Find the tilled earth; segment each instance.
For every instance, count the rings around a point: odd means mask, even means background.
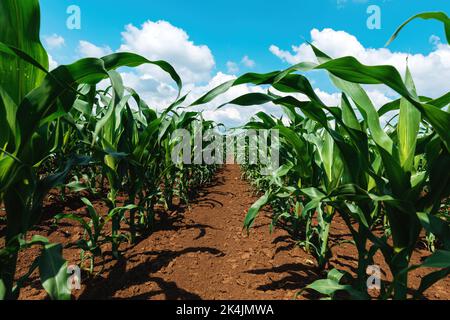
[[[156,231],[147,237],[143,237],[134,246],[122,245],[123,259],[116,261],[111,260],[109,248],[105,248],[104,269],[96,268],[96,277],[83,273],[81,290],[73,292],[76,299],[115,299],[196,300],[203,299],[226,300],[277,300],[294,298],[297,292],[316,279],[323,277],[316,268],[314,258],[295,245],[286,232],[280,229],[270,233],[270,212],[263,212],[249,235],[242,231],[243,220],[249,208],[257,199],[247,182],[241,180],[238,166],[227,166],[219,172],[215,182],[203,190],[189,208],[180,208],[175,212],[160,215]],[[63,221],[58,228],[54,228],[51,221],[47,221],[31,233],[47,236],[52,242],[59,242],[65,245],[76,242],[82,235],[82,229],[73,222]],[[356,250],[352,244],[343,244],[333,248],[332,266],[352,272],[357,265]],[[21,293],[20,299],[45,299],[46,295],[39,283],[37,274],[33,274],[32,279]],[[450,300],[450,277],[437,283],[426,292],[426,298]],[[76,199],[65,206],[46,206],[49,214],[83,212],[83,206]],[[24,275],[38,253],[34,248],[20,255],[17,275]],[[332,230],[332,241],[348,240],[351,236],[342,221],[337,217]],[[65,248],[64,255],[71,265],[79,263],[79,250],[75,248]],[[411,274],[410,285],[417,288],[422,277],[431,270],[419,269]],[[378,254],[375,261],[382,267],[384,280],[390,280],[387,265]],[[426,250],[418,249],[412,261],[416,263],[428,255]],[[317,294],[305,293],[298,299],[318,299]],[[99,201],[94,203],[99,212],[104,212],[105,208]]]

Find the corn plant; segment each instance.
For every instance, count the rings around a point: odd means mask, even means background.
[[[43,177],[40,173],[40,166],[60,150],[65,140],[59,135],[62,131],[53,129],[62,121],[70,123],[71,119],[70,113],[79,97],[88,95],[79,91],[79,87],[94,86],[104,79],[109,79],[116,92],[113,100],[115,106],[122,89],[115,70],[120,67],[133,67],[146,63],[154,64],[170,74],[181,90],[181,80],[174,70],[168,63],[161,61],[150,61],[135,54],[125,53],[114,54],[100,59],[90,58],[80,60],[70,65],[61,66],[48,73],[48,57],[39,40],[39,1],[29,0],[19,2],[6,0],[0,3],[1,26],[2,32],[0,39],[0,68],[1,72],[0,85],[0,120],[1,124],[0,147],[0,198],[5,207],[7,218],[6,243],[0,252],[0,298],[17,299],[22,281],[14,284],[16,264],[19,251],[27,248],[30,244],[25,241],[27,231],[41,220],[42,201],[50,189],[64,184],[72,166],[89,163],[89,158],[75,154],[64,161],[61,167]],[[59,255],[55,254],[55,246],[46,244],[39,264],[42,283],[52,299],[68,299],[66,263]],[[107,164],[114,168],[115,160],[109,155],[104,158]]]
[[[291,117],[292,124],[303,116],[314,122],[318,128],[308,135],[306,124],[295,127],[275,126],[286,141],[286,145],[298,165],[291,166],[304,178],[299,182],[279,188],[282,198],[305,196],[303,211],[307,214],[309,224],[317,213],[321,246],[318,257],[326,256],[327,230],[334,214],[338,213],[347,224],[358,252],[358,269],[351,286],[341,285],[342,276],[336,277],[334,273],[329,279],[313,284],[309,287],[332,296],[337,291],[346,291],[355,298],[368,298],[366,283],[366,268],[373,263],[373,255],[380,250],[393,276],[393,282],[381,290],[380,298],[407,299],[408,273],[417,267],[434,267],[440,270],[427,274],[414,296],[418,297],[430,286],[450,273],[449,244],[449,223],[439,218],[438,213],[442,201],[448,197],[450,190],[448,167],[450,138],[449,132],[450,116],[447,107],[450,101],[449,93],[438,99],[418,96],[409,69],[403,79],[393,66],[365,66],[352,57],[333,59],[312,45],[318,63],[304,62],[283,71],[266,74],[247,74],[217,87],[193,104],[207,103],[233,86],[245,83],[268,85],[286,95],[281,97],[270,93],[251,93],[229,102],[243,107],[271,102],[284,108]],[[306,77],[295,72],[308,72],[312,70],[324,70],[328,72],[333,83],[342,93],[341,106],[327,106],[318,97]],[[433,234],[442,242],[443,247],[418,266],[410,265],[411,256],[424,229]],[[402,97],[377,111],[361,85],[375,85],[387,85]],[[269,190],[249,211],[245,221],[245,227],[250,228],[258,213],[279,191]],[[399,111],[398,122],[385,129],[380,122],[380,113],[393,110]],[[315,162],[322,173],[315,175],[315,165],[303,169],[302,158],[307,156],[319,161],[309,160],[311,164]],[[449,20],[444,14],[424,14],[417,17],[436,18],[443,21],[448,32]],[[381,220],[390,228],[380,236],[375,231]],[[306,102],[300,101],[291,93],[302,93],[310,99]],[[313,146],[312,154],[307,151],[309,145]],[[355,228],[353,221],[358,223]]]
[[[123,221],[125,217],[124,215],[126,211],[137,209],[137,206],[133,205],[129,205],[124,207],[118,207],[113,209],[104,217],[97,212],[91,202],[85,198],[81,198],[82,202],[86,205],[89,222],[86,222],[84,218],[76,214],[59,214],[54,217],[56,223],[63,219],[75,221],[83,227],[84,231],[84,238],[78,241],[76,245],[81,249],[81,266],[87,257],[90,261],[89,272],[94,273],[95,259],[97,256],[103,260],[102,245],[109,243],[113,246],[125,241],[128,241],[128,237],[122,234],[113,233],[109,235],[106,229],[106,225],[112,221]]]
[[[314,201],[306,204],[305,199],[313,199],[315,190],[307,189],[319,183],[326,190],[332,190],[339,182],[343,171],[342,160],[330,135],[315,122],[295,112],[289,104],[282,105],[289,118],[289,125],[284,125],[281,119],[276,120],[264,113],[257,114],[259,121],[253,121],[244,127],[248,129],[261,128],[279,130],[281,135],[281,155],[283,166],[280,170],[275,171],[272,178],[259,175],[260,169],[258,166],[250,179],[258,181],[262,190],[267,190],[261,201],[252,208],[253,212],[259,211],[263,205],[270,204],[274,212],[274,217],[272,225],[282,222],[294,238],[301,238],[300,232],[304,230],[304,240],[299,242],[307,251],[312,253],[317,259],[319,268],[323,269],[327,265],[330,254],[328,243],[329,231],[335,212],[333,208]],[[245,225],[248,230],[253,222],[254,216],[250,214]],[[311,222],[316,214],[318,224],[314,226]],[[244,171],[249,170],[244,165]]]

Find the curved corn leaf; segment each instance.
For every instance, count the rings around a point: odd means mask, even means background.
[[[190,105],[193,106],[204,104],[210,102],[220,95],[226,92],[231,88],[238,85],[250,83],[257,85],[272,84],[276,78],[281,72],[271,72],[273,73],[263,74],[249,73],[244,75],[240,77],[235,80],[232,80],[220,85],[213,89]]]
[[[399,158],[400,164],[405,171],[412,172],[413,169],[414,159],[416,152],[417,137],[419,132],[421,120],[421,114],[411,103],[404,98],[402,98],[400,102],[400,110],[399,121],[397,127]],[[416,90],[408,67],[406,73],[406,84],[412,94],[415,94]]]
[[[434,268],[450,268],[450,251],[446,250],[440,250],[438,251],[437,251],[429,257],[422,263],[421,267]]]
[[[428,274],[422,278],[420,285],[416,292],[414,294],[414,298],[418,299],[424,292],[436,283],[450,275],[450,268],[446,268],[438,271],[433,272],[429,274]]]
[[[352,57],[344,57],[326,62],[315,69],[325,69],[337,77],[353,83],[368,84],[384,84],[386,85],[401,95],[417,108],[421,112],[423,117],[430,123],[439,135],[448,149],[450,149],[450,132],[448,128],[450,125],[450,114],[431,104],[421,103],[417,97],[408,90],[397,70],[391,66],[367,66],[362,64],[356,59]],[[374,110],[373,105],[369,104],[369,100],[364,96],[366,93],[362,90],[346,92],[353,98],[358,96],[364,99],[360,101],[354,101],[361,107],[365,107],[371,105],[370,111],[371,115],[367,117],[372,128],[371,130],[374,135],[374,139],[382,139],[377,142],[380,146],[384,146],[389,153],[392,149],[392,142],[389,142],[387,135],[374,121],[378,118],[378,114]],[[369,111],[367,107],[365,111]],[[353,86],[352,90],[356,89]]]
[[[2,0],[0,3],[0,36],[0,42],[15,47],[36,61],[46,69],[48,69],[48,56],[41,43],[39,36],[40,17],[39,0],[28,0],[24,2],[20,2],[13,0]],[[0,51],[0,85],[17,105],[21,102],[26,95],[40,84],[45,76],[44,72],[35,66],[30,64],[21,58],[6,54]]]
[[[426,213],[420,212],[422,213],[416,213],[424,229],[438,237],[438,239],[443,243],[445,250],[450,250],[450,227],[447,221],[442,220],[435,216]]]
[[[251,229],[259,213],[263,207],[269,203],[270,199],[270,195],[271,194],[267,193],[263,196],[256,202],[252,206],[249,210],[244,222],[244,228],[248,231]]]
[[[58,244],[50,244],[45,246],[39,260],[39,268],[41,281],[44,288],[47,292],[52,300],[69,300],[71,297],[71,293],[68,287],[68,282],[69,276],[67,270],[67,262],[62,257],[62,246]]]
[[[414,20],[417,19],[421,19],[430,20],[430,19],[439,21],[443,23],[447,41],[450,45],[450,19],[445,13],[441,12],[427,12],[419,14],[418,14],[412,17],[405,22],[398,28],[390,39],[385,46],[389,46],[397,37],[404,27]]]

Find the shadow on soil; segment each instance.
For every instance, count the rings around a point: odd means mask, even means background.
[[[149,292],[138,292],[132,297],[136,299],[148,299],[155,296],[163,294],[166,300],[201,300],[200,296],[178,287],[176,283],[172,282],[167,282],[160,278],[151,275],[170,265],[173,260],[181,256],[191,253],[204,253],[213,255],[218,257],[223,256],[223,252],[213,248],[202,247],[198,248],[194,247],[178,251],[153,251],[141,253],[137,253],[115,262],[109,270],[104,270],[109,274],[105,277],[99,277],[92,280],[79,298],[80,300],[101,299],[108,299],[115,298],[115,295],[121,291],[133,290],[132,286],[137,286],[148,283]],[[136,265],[129,270],[126,264],[135,262],[135,258],[145,259],[145,261]]]

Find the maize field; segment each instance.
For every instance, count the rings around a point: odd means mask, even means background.
[[[324,299],[365,300],[450,299],[450,92],[437,99],[422,96],[409,69],[403,75],[390,65],[367,66],[350,56],[335,59],[310,43],[317,61],[303,61],[284,70],[265,73],[247,73],[216,87],[189,104],[180,75],[167,61],[153,61],[132,52],[118,52],[99,58],[85,58],[49,71],[49,57],[40,40],[40,8],[38,0],[0,0],[0,300],[37,299],[68,300],[73,299],[150,298],[162,295],[162,299]],[[282,111],[283,118],[259,111],[240,131],[261,130],[278,132],[279,167],[264,175],[262,164],[243,161],[239,166],[197,162],[173,162],[173,154],[179,154],[177,132],[185,132],[195,147],[182,155],[192,159],[199,151],[217,153],[208,141],[198,146],[194,140],[200,132],[220,131],[223,125],[207,119],[195,108],[207,105],[237,86],[245,84],[264,88],[264,92],[247,93],[226,103],[242,109],[271,103]],[[178,90],[177,98],[161,110],[149,105],[136,90],[125,85],[119,69],[144,66],[156,66],[171,79]],[[326,72],[332,84],[342,94],[339,105],[327,105],[318,95],[307,75],[318,70]],[[369,85],[382,85],[395,92],[399,98],[377,109],[366,91]],[[401,30],[417,19],[434,20],[443,26],[450,44],[450,19],[442,11],[418,14],[399,28],[390,41],[401,35]],[[382,280],[377,290],[368,290],[368,270],[382,264]],[[75,292],[67,284],[74,265],[81,270],[83,290]],[[263,284],[275,269],[292,276],[271,287]],[[273,268],[264,273],[257,266],[266,259]],[[212,287],[223,287],[223,295],[205,294]],[[250,150],[252,145],[251,137],[236,149]],[[220,273],[219,283],[205,277],[211,273]],[[273,234],[287,247],[273,246]],[[244,265],[247,271],[241,278],[233,277]],[[200,292],[187,290],[195,279]],[[393,112],[394,116],[385,126],[381,119]],[[277,253],[287,258],[282,269]],[[128,284],[130,288],[123,297],[120,292]],[[437,285],[441,287],[440,296],[434,296]],[[146,287],[158,293],[142,292]],[[281,295],[266,292],[283,290]],[[220,226],[213,225],[222,218]],[[221,246],[211,248],[213,242]]]

